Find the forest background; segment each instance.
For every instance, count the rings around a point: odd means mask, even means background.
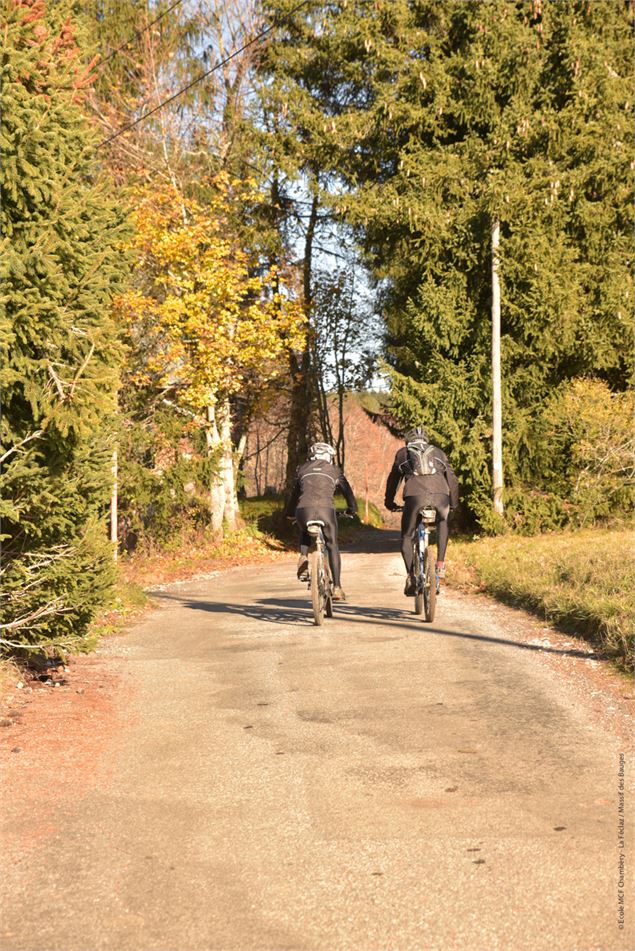
[[[332,441],[347,464],[346,420],[355,419],[371,460],[386,454],[406,427],[422,422],[450,457],[462,484],[461,524],[475,534],[534,533],[622,523],[632,505],[633,451],[631,376],[633,346],[632,143],[633,3],[620,0],[345,0],[335,1],[161,0],[0,0],[2,15],[2,399],[2,592],[1,645],[5,650],[71,647],[84,634],[113,591],[115,553],[181,544],[200,534],[241,545],[239,493],[256,481],[261,454],[276,444],[278,474],[272,487],[282,491],[315,437]],[[492,505],[492,227],[500,230],[501,323],[504,511]],[[354,488],[363,496],[361,467]]]

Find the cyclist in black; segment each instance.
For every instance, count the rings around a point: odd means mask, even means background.
[[[407,573],[404,595],[411,596],[415,595],[415,584],[411,574],[413,558],[411,539],[415,529],[419,510],[423,507],[436,508],[437,548],[436,574],[441,579],[445,579],[445,556],[448,539],[448,515],[459,503],[459,486],[457,478],[444,452],[430,443],[424,428],[416,427],[405,434],[405,446],[397,451],[392,468],[388,476],[384,504],[391,512],[399,509],[394,500],[399,484],[404,481],[403,498],[404,502],[401,526],[401,550]]]
[[[337,541],[337,523],[333,500],[334,493],[339,488],[345,496],[348,514],[357,514],[357,504],[351,487],[340,468],[334,464],[335,450],[327,443],[314,443],[309,450],[309,460],[297,468],[285,514],[289,517],[294,515],[301,530],[299,559],[297,573],[299,580],[307,580],[308,570],[308,552],[311,542],[307,529],[308,520],[319,520],[323,522],[323,532],[333,580],[333,600],[345,602],[346,598],[340,584],[341,562]]]

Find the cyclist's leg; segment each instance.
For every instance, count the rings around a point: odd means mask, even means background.
[[[307,554],[311,543],[311,537],[307,530],[307,525],[308,521],[317,517],[312,509],[306,508],[297,508],[295,512],[295,518],[300,531],[300,537],[299,541],[301,554]]]
[[[341,557],[339,551],[337,537],[337,523],[335,509],[325,509],[321,510],[320,518],[324,523],[323,531],[331,572],[334,587],[340,587],[341,564]]]
[[[422,501],[416,496],[409,496],[404,499],[404,506],[402,514],[401,527],[401,551],[407,573],[411,574],[413,558],[412,541],[412,536],[416,528],[417,516]]]
[[[449,499],[438,499],[434,502],[437,513],[436,525],[437,531],[437,561],[443,563],[445,559],[449,535],[448,519],[450,508]]]
[[[298,508],[295,513],[295,517],[300,531],[299,548],[299,556],[297,570],[297,575],[300,580],[305,580],[308,575],[308,552],[311,545],[311,537],[307,530],[307,522],[312,518],[316,517],[310,509],[302,508]]]

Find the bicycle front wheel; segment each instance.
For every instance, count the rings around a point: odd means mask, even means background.
[[[311,593],[314,621],[317,626],[322,625],[324,617],[323,576],[323,563],[321,551],[316,550],[309,553],[309,566],[311,582]]]
[[[431,623],[434,619],[436,606],[436,581],[434,563],[430,549],[427,548],[424,555],[423,588],[423,595],[425,620]]]

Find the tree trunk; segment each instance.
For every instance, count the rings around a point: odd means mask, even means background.
[[[221,439],[218,427],[215,406],[209,404],[207,411],[208,425],[206,429],[206,438],[208,453],[212,463],[212,471],[210,477],[210,521],[213,532],[222,536],[223,530],[223,522],[225,511],[225,494],[219,466],[221,450]]]
[[[229,530],[234,531],[238,527],[239,515],[232,441],[232,419],[230,402],[226,401],[219,408],[217,413],[222,451],[220,466],[220,476],[223,488],[224,498],[224,520]]]
[[[290,353],[291,395],[286,476],[287,491],[292,484],[296,469],[307,458],[312,411],[313,395],[310,336],[311,332],[312,274],[312,260],[313,246],[318,210],[318,198],[314,195],[307,227],[303,267],[303,285],[304,309],[309,323],[307,331],[308,337],[306,347],[300,354]]]
[[[504,514],[503,495],[502,433],[501,378],[500,315],[499,245],[500,241],[500,223],[498,219],[492,221],[491,238],[492,264],[492,409],[493,431],[492,462],[493,506],[494,512],[500,515]]]

